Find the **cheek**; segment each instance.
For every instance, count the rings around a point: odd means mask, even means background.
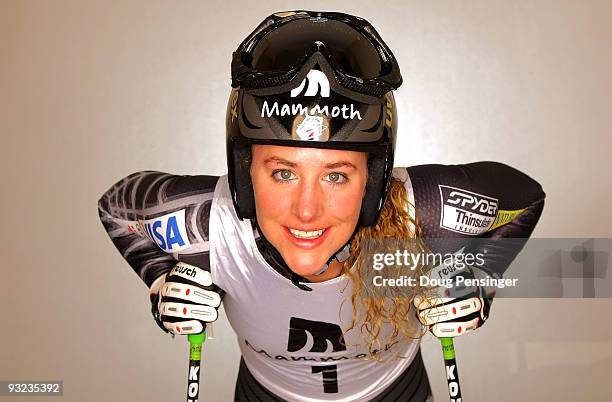
[[[286,190],[280,189],[276,186],[270,185],[266,177],[262,178],[252,177],[254,195],[256,207],[256,212],[259,219],[267,217],[272,217],[280,215],[289,208],[288,202],[289,198],[286,193]]]
[[[340,219],[351,220],[357,219],[360,213],[363,196],[363,189],[357,185],[356,187],[344,192],[340,192],[330,197],[328,205],[329,211],[335,216]]]

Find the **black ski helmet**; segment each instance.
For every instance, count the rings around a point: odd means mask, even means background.
[[[394,56],[371,25],[361,18],[341,13],[300,11],[271,14],[247,37],[233,54],[232,67],[232,90],[229,99],[226,120],[226,138],[229,185],[237,215],[242,219],[255,219],[255,205],[250,172],[252,144],[259,144],[350,150],[368,153],[368,179],[361,209],[359,225],[368,226],[376,224],[385,201],[392,173],[397,126],[397,116],[392,91],[401,85],[402,79]]]

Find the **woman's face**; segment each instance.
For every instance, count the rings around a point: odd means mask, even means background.
[[[297,274],[307,277],[318,272],[334,253],[348,241],[354,230],[358,221],[367,178],[367,155],[361,152],[308,148],[285,147],[268,145],[253,145],[251,173],[253,185],[258,223],[268,241],[278,250],[289,267]]]

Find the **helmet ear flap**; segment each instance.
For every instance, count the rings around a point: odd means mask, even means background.
[[[385,180],[385,158],[383,157],[374,155],[369,158],[368,163],[368,179],[366,185],[366,191],[362,203],[360,219],[360,225],[365,226],[372,226],[376,224],[384,203],[384,199],[380,200],[386,185]]]
[[[233,155],[229,159],[233,169],[233,174],[229,175],[234,180],[230,180],[230,187],[234,198],[233,202],[239,219],[253,219],[256,217],[254,196],[252,182],[250,174],[252,158],[251,146],[235,146],[232,151]]]

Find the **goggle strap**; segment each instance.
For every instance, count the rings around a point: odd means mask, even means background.
[[[295,76],[295,72],[290,72],[279,76],[265,77],[243,77],[245,78],[237,77],[233,82],[233,87],[241,86],[248,90],[260,89],[265,88],[281,86],[286,84],[292,80]]]
[[[351,80],[347,78],[342,74],[336,74],[339,83],[343,86],[349,90],[380,98],[393,89],[389,84],[389,86],[385,85],[377,86],[367,85]]]

